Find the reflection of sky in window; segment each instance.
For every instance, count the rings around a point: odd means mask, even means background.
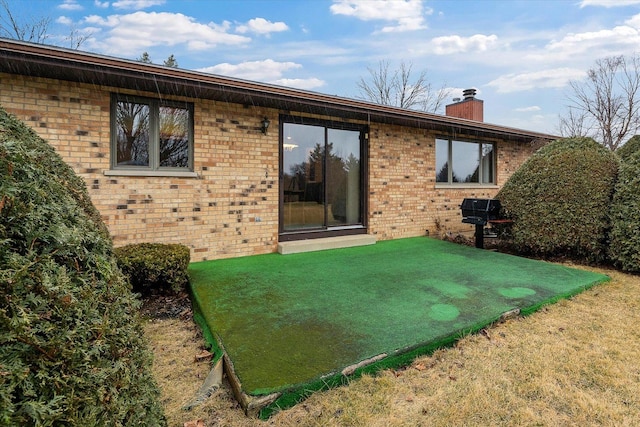
[[[298,124],[284,123],[284,137],[283,144],[291,144],[291,150],[286,150],[283,159],[284,162],[283,169],[285,173],[289,173],[292,167],[308,161],[310,155],[314,150],[317,144],[324,147],[324,127]],[[345,160],[351,155],[360,158],[360,149],[359,132],[357,131],[334,129],[328,129],[329,142],[333,144],[333,154]]]
[[[330,129],[328,131],[329,142],[333,144],[333,154],[345,160],[347,160],[351,154],[352,155],[359,159],[359,148],[360,144],[359,139],[359,132],[346,130]]]
[[[285,123],[284,126],[284,144],[292,144],[298,146],[291,149],[291,151],[285,151],[283,169],[285,173],[290,172],[291,167],[306,162],[310,154],[318,143],[323,147],[324,141],[324,127]]]
[[[477,143],[473,143],[458,141],[453,141],[452,165],[454,174],[459,180],[464,180],[474,173],[478,167],[479,163],[479,148]]]
[[[438,173],[444,168],[448,161],[448,140],[436,139],[436,173]]]

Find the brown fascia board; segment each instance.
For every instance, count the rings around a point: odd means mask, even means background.
[[[306,112],[366,121],[402,125],[440,132],[445,136],[480,136],[527,142],[558,139],[552,135],[412,110],[376,104],[369,102],[280,86],[146,63],[45,45],[0,38],[0,72],[57,79],[127,89],[156,92],[160,95],[174,95],[195,98],[201,98],[246,105],[279,109],[284,112]]]

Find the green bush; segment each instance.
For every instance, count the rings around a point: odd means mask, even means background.
[[[610,238],[609,256],[615,265],[623,270],[636,273],[640,272],[640,150],[622,161],[619,174],[611,210],[611,220],[612,226]]]
[[[620,158],[623,162],[628,159],[635,153],[640,151],[640,135],[636,135],[631,138],[623,145],[618,148],[615,152]]]
[[[540,149],[517,170],[498,193],[503,209],[503,214],[515,221],[508,231],[516,250],[523,253],[546,257],[566,257],[594,262],[606,260],[609,225],[608,215],[618,169],[618,160],[614,154],[589,138],[570,138],[555,141]]]
[[[74,174],[48,144],[20,122],[0,109],[0,426],[44,426],[167,425],[158,401],[159,393],[150,371],[152,356],[146,346],[138,312],[139,304],[117,266],[106,229],[90,200],[83,180]]]
[[[178,244],[140,243],[142,244],[132,244],[114,249],[118,264],[122,271],[128,278],[133,287],[134,291],[142,292],[154,289],[170,289],[175,292],[182,290],[188,285],[188,275],[187,270],[190,259],[190,251],[188,247]]]

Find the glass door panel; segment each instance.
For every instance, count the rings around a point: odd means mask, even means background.
[[[319,228],[325,226],[324,185],[324,157],[325,127],[283,123],[283,175],[282,179],[283,193],[283,227],[284,231]]]
[[[327,226],[340,226],[361,223],[360,176],[360,131],[329,129],[327,131],[328,140],[326,148],[326,183],[327,205]]]

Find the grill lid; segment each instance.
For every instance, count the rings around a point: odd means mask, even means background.
[[[490,220],[494,220],[499,218],[499,214],[501,207],[500,200],[495,199],[464,198],[461,205],[462,215],[464,223],[479,224],[485,224]]]

